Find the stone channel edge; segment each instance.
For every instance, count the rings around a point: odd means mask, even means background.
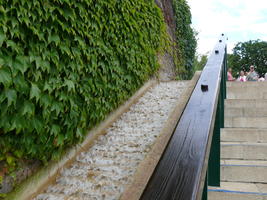
[[[139,165],[133,179],[133,182],[126,186],[126,189],[121,196],[120,200],[139,200],[147,184],[155,169],[168,142],[171,137],[174,130],[182,114],[185,107],[200,76],[201,72],[197,71],[194,75],[189,84],[187,88],[182,92],[181,97],[179,101],[176,105],[174,109],[169,116],[165,124],[158,137],[153,145],[151,150],[145,158]]]

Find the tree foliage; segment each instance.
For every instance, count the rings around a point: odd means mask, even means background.
[[[175,15],[176,25],[176,36],[178,47],[178,57],[179,61],[178,68],[178,72],[181,77],[182,78],[186,79],[190,79],[192,77],[194,70],[194,65],[193,67],[197,43],[195,31],[192,29],[191,24],[191,15],[190,8],[186,0],[173,0],[173,6]]]
[[[1,1],[0,10],[0,143],[0,160],[7,160],[11,157],[25,157],[39,159],[45,161],[51,158],[56,158],[66,147],[81,141],[85,134],[87,129],[93,127],[144,83],[158,68],[156,60],[156,51],[159,47],[163,28],[163,20],[159,9],[152,0],[140,0],[136,1],[128,0],[119,1],[115,0],[98,1],[88,0],[71,1],[67,0],[13,0],[11,1]]]
[[[208,59],[207,55],[196,55],[194,58],[194,71],[201,71],[204,67],[206,64]]]
[[[251,41],[244,42],[240,42],[234,47],[232,55],[228,56],[228,67],[231,67],[233,70],[235,75],[238,71],[242,70],[249,71],[249,69],[250,65],[254,65],[256,67],[256,71],[260,74],[263,74],[267,72],[267,43],[266,41],[254,40],[249,40]]]

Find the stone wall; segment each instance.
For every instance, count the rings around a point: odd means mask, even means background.
[[[159,75],[159,79],[162,81],[167,81],[174,80],[176,77],[176,73],[174,59],[173,55],[169,52],[165,52],[165,53],[158,56],[159,63],[161,67],[160,66]],[[160,7],[163,13],[167,29],[167,32],[171,39],[174,43],[175,45],[176,41],[175,32],[176,26],[173,8],[172,5],[172,0],[155,0],[156,4]],[[173,51],[175,51],[174,48]]]

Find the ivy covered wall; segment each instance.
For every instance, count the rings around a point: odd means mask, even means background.
[[[160,45],[163,29],[163,16],[153,0],[107,0],[103,1],[87,0],[72,1],[68,0],[11,0],[1,2],[0,9],[0,160],[10,163],[16,158],[22,157],[39,159],[43,161],[58,157],[65,148],[82,140],[87,130],[105,118],[108,113],[133,94],[159,67],[156,60],[156,52]]]
[[[190,26],[191,22],[190,10],[185,0],[162,0],[163,6],[161,11],[153,0],[108,0],[104,1],[86,0],[73,1],[67,0],[10,0],[1,2],[0,7],[0,161],[5,161],[10,165],[19,157],[39,159],[45,162],[52,158],[57,158],[64,149],[82,140],[87,130],[94,126],[119,105],[134,93],[153,74],[158,70],[157,54],[163,38],[166,39],[162,11],[165,17],[165,24],[171,28],[169,34],[173,39],[172,58],[175,62],[179,78],[189,78],[192,74],[193,55],[196,47],[194,32]]]
[[[177,52],[178,58],[177,68],[179,77],[183,79],[189,79],[193,76],[194,70],[194,58],[196,50],[197,45],[196,34],[192,27],[191,26],[191,13],[190,8],[186,0],[172,0],[173,4],[173,10],[174,8],[176,27],[175,25],[176,33],[175,31],[177,44],[178,47],[176,48]]]
[[[177,79],[190,79],[193,74],[195,69],[193,65],[194,61],[194,57],[196,50],[197,43],[196,38],[196,33],[191,26],[191,13],[190,8],[186,0],[155,0],[157,4],[161,9],[164,14],[164,18],[170,40],[170,48],[166,53],[165,57],[169,58],[168,65],[164,67],[168,67],[169,65],[173,65],[172,68],[175,68]]]

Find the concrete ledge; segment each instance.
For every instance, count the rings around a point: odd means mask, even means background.
[[[150,80],[142,87],[127,101],[116,110],[109,115],[104,121],[88,132],[88,133],[83,143],[79,144],[72,148],[66,151],[66,153],[57,161],[53,161],[48,164],[48,166],[45,166],[32,176],[30,177],[21,184],[16,187],[12,192],[7,195],[6,200],[28,200],[33,198],[37,194],[43,191],[43,189],[51,183],[55,181],[57,175],[62,168],[67,166],[73,162],[76,156],[83,151],[87,149],[92,145],[94,140],[98,138],[101,135],[105,134],[105,130],[114,122],[125,112],[129,109],[132,104],[136,103],[141,96],[158,82],[154,80]]]
[[[140,164],[134,176],[132,184],[129,184],[124,192],[121,196],[120,200],[139,200],[148,182],[154,171],[169,140],[172,135],[175,128],[182,114],[185,107],[198,80],[200,76],[201,72],[196,72],[194,76],[189,84],[188,88],[181,94],[181,98],[175,107],[175,108],[168,118],[159,136],[155,142],[151,150],[146,157]]]

